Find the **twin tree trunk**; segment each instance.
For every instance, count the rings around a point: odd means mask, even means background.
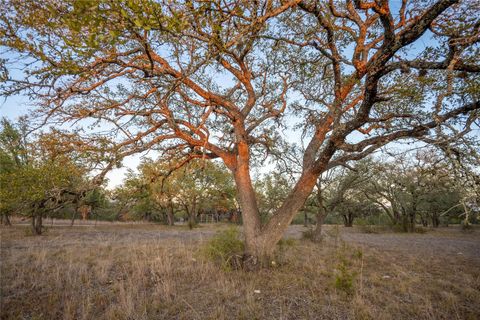
[[[239,154],[233,173],[235,180],[238,196],[238,200],[242,211],[243,225],[245,240],[245,258],[247,263],[256,264],[262,264],[268,262],[272,256],[276,245],[283,236],[295,215],[303,206],[315,185],[318,176],[319,175],[307,170],[302,174],[294,188],[285,200],[282,205],[275,213],[268,222],[262,225],[256,197],[250,175],[249,162],[248,155],[248,146],[239,145]]]

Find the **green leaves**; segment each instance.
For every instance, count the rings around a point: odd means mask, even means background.
[[[16,126],[3,119],[0,134],[0,211],[7,212],[15,212],[27,216],[35,213],[40,204],[44,210],[48,210],[48,205],[60,199],[62,190],[74,191],[80,189],[85,180],[85,171],[70,158],[68,154],[57,153],[53,149],[60,147],[51,142],[40,140],[29,143],[28,138],[21,126]]]

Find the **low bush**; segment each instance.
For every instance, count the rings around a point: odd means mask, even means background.
[[[308,229],[302,232],[302,239],[308,240],[312,240],[314,236],[314,230],[311,228]]]
[[[335,277],[335,282],[334,284],[335,288],[347,294],[348,295],[352,295],[354,292],[354,281],[358,273],[350,269],[349,263],[347,259],[343,258],[337,266]]]
[[[244,250],[244,242],[239,238],[240,233],[236,227],[231,227],[229,228],[218,232],[212,239],[208,241],[204,248],[204,252],[207,257],[208,258],[221,266],[225,270],[237,269],[241,267]]]

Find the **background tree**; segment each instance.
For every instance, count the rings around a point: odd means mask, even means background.
[[[266,222],[273,215],[288,195],[291,188],[291,181],[287,176],[281,173],[274,172],[262,176],[255,181],[255,188],[261,220]]]
[[[214,214],[225,213],[234,207],[235,193],[232,178],[221,164],[202,160],[194,160],[189,162],[167,161],[161,157],[157,161],[146,160],[140,165],[138,174],[130,174],[123,187],[119,189],[119,194],[123,194],[123,198],[131,198],[130,209],[148,219],[152,213],[162,216],[164,221],[173,225],[175,212],[183,212],[191,228],[198,222],[198,215],[202,213]]]
[[[0,174],[2,182],[0,185],[2,189],[7,188],[8,179],[5,177],[12,177],[14,172],[19,169],[28,164],[26,141],[24,140],[25,134],[20,131],[25,129],[24,125],[20,124],[20,129],[15,127],[11,122],[4,118],[1,120],[0,143]],[[16,211],[16,205],[11,201],[0,191],[2,195],[0,203],[0,213],[2,222],[6,225],[11,225],[9,216]]]

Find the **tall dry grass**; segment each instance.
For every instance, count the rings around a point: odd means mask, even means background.
[[[2,235],[2,300],[1,319],[478,319],[480,315],[480,271],[473,261],[459,257],[441,257],[426,259],[421,255],[410,255],[393,251],[388,252],[346,244],[336,235],[330,237],[320,246],[301,240],[283,243],[274,267],[256,272],[228,271],[206,259],[201,248],[203,244],[198,241],[162,239],[142,241],[134,237],[119,237],[112,226],[111,232],[105,229],[96,242],[82,242],[68,237],[69,229],[62,230],[63,236],[56,233],[38,239],[24,236],[19,228]],[[342,277],[351,277],[352,288],[346,288],[338,284]],[[81,239],[82,231],[76,228],[72,236]]]

